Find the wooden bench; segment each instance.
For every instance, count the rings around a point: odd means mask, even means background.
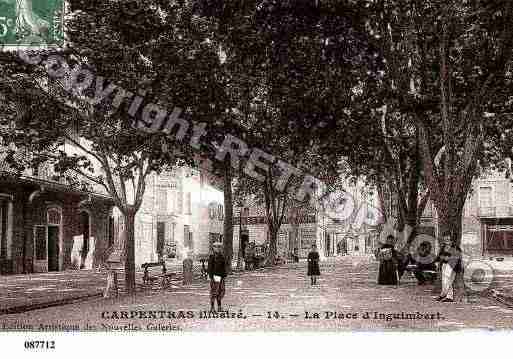
[[[151,263],[145,263],[140,266],[144,269],[143,280],[143,284],[146,285],[151,284],[156,281],[160,279],[161,281],[161,286],[164,287],[169,286],[172,277],[175,276],[175,273],[167,272],[166,266],[165,262],[155,262]],[[150,273],[150,269],[160,267],[160,270],[156,273]]]

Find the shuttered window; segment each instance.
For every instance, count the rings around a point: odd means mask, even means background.
[[[493,206],[492,189],[492,187],[480,187],[479,196],[479,201],[480,207],[484,207],[484,208]]]
[[[157,203],[157,212],[160,213],[167,213],[168,209],[167,192],[165,189],[159,189],[155,192],[157,192],[157,199],[156,197]]]

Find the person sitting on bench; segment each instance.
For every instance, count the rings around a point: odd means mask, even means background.
[[[435,264],[436,258],[431,252],[432,250],[432,246],[430,242],[424,241],[418,246],[416,255],[408,255],[408,268],[412,269],[414,275],[418,281],[419,285],[429,284],[433,284],[436,278],[436,273],[437,269]]]

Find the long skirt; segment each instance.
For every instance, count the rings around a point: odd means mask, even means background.
[[[210,295],[211,301],[220,300],[218,301],[222,300],[225,294],[225,281],[223,277],[220,282],[217,282],[212,279],[210,283]]]
[[[312,262],[308,262],[307,273],[308,276],[320,276],[320,271],[319,262],[317,261],[310,261]]]
[[[378,284],[383,285],[398,285],[398,276],[397,267],[395,263],[391,260],[382,260],[379,266]]]
[[[446,297],[448,299],[454,299],[454,290],[453,286],[456,275],[456,274],[453,268],[448,263],[444,263],[442,266],[442,274],[441,272],[442,280],[442,291],[440,296],[442,297]]]

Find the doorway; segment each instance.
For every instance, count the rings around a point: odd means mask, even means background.
[[[50,225],[46,226],[42,225],[36,225],[34,228],[34,272],[38,273],[45,272],[60,271],[60,227],[56,225]]]
[[[83,211],[80,214],[80,232],[83,236],[83,244],[82,249],[80,254],[81,258],[80,270],[81,269],[85,268],[85,262],[89,251],[90,229],[90,220],[89,215],[87,212]]]
[[[338,241],[337,248],[337,253],[340,255],[347,255],[348,250],[347,249],[347,242],[346,238],[342,238],[342,239]]]
[[[50,225],[48,228],[48,271],[50,272],[55,271],[59,271],[59,256],[60,252],[59,243],[59,227]]]
[[[333,239],[333,234],[329,233],[325,233],[325,241],[324,245],[325,251],[325,257],[329,257],[333,256],[333,243],[334,237]]]

